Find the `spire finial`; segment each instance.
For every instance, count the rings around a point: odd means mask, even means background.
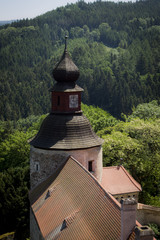
[[[65,39],[65,46],[63,54],[60,60],[55,67],[53,71],[53,75],[54,79],[58,82],[74,82],[78,79],[79,75],[79,70],[72,60],[68,52],[67,51],[67,40],[68,36],[66,34]]]
[[[67,40],[68,36],[66,34],[65,39],[65,52],[67,49]]]

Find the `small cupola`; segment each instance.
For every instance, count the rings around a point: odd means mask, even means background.
[[[54,79],[58,82],[74,82],[78,79],[80,74],[79,71],[78,67],[75,65],[70,56],[68,52],[67,51],[67,35],[65,38],[65,47],[64,52],[61,58],[61,59],[55,67],[53,71],[53,75]]]
[[[55,67],[53,71],[53,76],[56,81],[56,82],[51,90],[52,94],[52,113],[67,113],[80,112],[81,110],[81,92],[84,90],[81,88],[75,83],[79,76],[80,75],[78,67],[75,65],[67,51],[67,35],[65,38],[65,47],[64,52],[61,58],[61,59]]]

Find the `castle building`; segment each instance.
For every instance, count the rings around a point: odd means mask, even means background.
[[[142,190],[141,186],[129,173],[122,165],[117,166],[103,167],[102,179],[101,184],[103,188],[113,196],[120,202],[122,199],[127,198],[134,198],[138,203],[138,198],[139,194]]]
[[[67,51],[66,42],[64,52],[60,61],[53,70],[53,76],[57,83],[54,86],[51,90],[52,94],[52,107],[51,112],[44,121],[37,136],[31,141],[30,164],[30,175],[31,189],[33,188],[43,181],[57,169],[67,157],[71,155],[83,165],[87,169],[101,182],[102,176],[102,140],[94,133],[88,120],[83,114],[81,108],[81,94],[83,90],[75,83],[79,76],[79,71],[77,67],[71,59]]]
[[[113,197],[110,186],[114,182],[107,180],[108,170],[102,167],[102,140],[94,133],[88,120],[83,114],[81,108],[81,94],[83,90],[75,83],[79,76],[79,71],[77,67],[71,59],[67,51],[67,44],[65,41],[65,47],[64,52],[60,61],[53,70],[53,76],[56,81],[56,83],[51,90],[52,96],[52,107],[50,113],[43,122],[39,131],[35,138],[30,142],[31,146],[30,157],[30,181],[31,185],[30,198],[31,207],[30,216],[30,228],[31,240],[73,240],[71,239],[86,240],[92,239],[99,240],[114,240],[153,239],[153,233],[148,227],[142,228],[136,221],[136,209],[137,203],[134,198],[122,199],[120,203]],[[123,181],[132,182],[132,190],[140,188],[124,170],[121,167],[116,178],[117,183],[120,175],[123,175],[121,171],[126,173],[122,177]],[[138,226],[134,232],[136,225]]]

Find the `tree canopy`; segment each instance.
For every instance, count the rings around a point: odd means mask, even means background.
[[[1,120],[16,120],[33,115],[45,114],[50,110],[49,90],[54,83],[52,76],[52,71],[57,61],[59,61],[64,49],[64,35],[69,35],[68,49],[74,61],[80,70],[80,77],[77,83],[84,88],[83,103],[98,106],[110,112],[112,115],[120,118],[122,112],[129,115],[132,111],[132,108],[140,103],[149,102],[153,100],[160,101],[160,66],[159,62],[160,56],[160,18],[159,16],[160,4],[159,0],[147,0],[124,3],[120,2],[118,3],[99,1],[92,3],[86,3],[83,1],[79,1],[75,4],[69,4],[65,7],[61,7],[33,19],[25,19],[6,25],[0,27],[0,98]]]
[[[89,120],[95,132],[104,139],[103,150],[103,166],[118,165],[122,158],[124,166],[142,186],[143,190],[140,199],[143,203],[160,206],[160,107],[160,14],[160,0],[141,0],[136,2],[118,3],[99,1],[88,3],[82,1],[62,7],[30,20],[26,19],[8,24],[0,27],[0,152],[0,234],[16,231],[16,239],[20,240],[29,237],[29,203],[28,199],[29,181],[29,144],[28,140],[36,134],[43,120],[50,109],[50,95],[49,90],[54,83],[52,76],[53,67],[59,61],[64,49],[64,40],[66,33],[69,37],[68,50],[73,60],[80,70],[80,77],[77,83],[84,88],[82,110]]]
[[[140,196],[140,202],[157,206],[160,206],[160,149],[160,116],[157,114],[160,110],[160,106],[155,101],[147,104],[141,104],[134,108],[132,114],[127,117],[125,115],[125,121],[118,120],[107,112],[97,107],[82,104],[82,109],[84,114],[89,120],[95,132],[104,140],[103,147],[103,165],[106,166],[116,165],[121,163],[142,186],[143,191]],[[40,116],[31,116],[25,119],[21,119],[17,122],[11,121],[6,122],[1,120],[0,125],[0,179],[0,183],[1,187],[0,192],[0,222],[1,226],[0,230],[0,234],[4,234],[6,232],[16,231],[16,239],[21,239],[29,236],[29,203],[28,199],[29,181],[29,145],[28,140],[36,134],[42,122],[46,115]],[[148,108],[151,113],[150,118],[145,118],[148,114]]]

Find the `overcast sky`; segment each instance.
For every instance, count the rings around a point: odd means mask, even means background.
[[[67,5],[67,3],[75,3],[78,1],[76,0],[0,0],[0,21],[5,20],[13,20],[27,18],[33,18],[37,16],[57,8],[58,7]],[[128,0],[112,0],[111,1],[117,2],[119,1],[128,2]],[[85,2],[94,2],[94,0],[85,0]],[[131,0],[135,2],[137,0]]]

